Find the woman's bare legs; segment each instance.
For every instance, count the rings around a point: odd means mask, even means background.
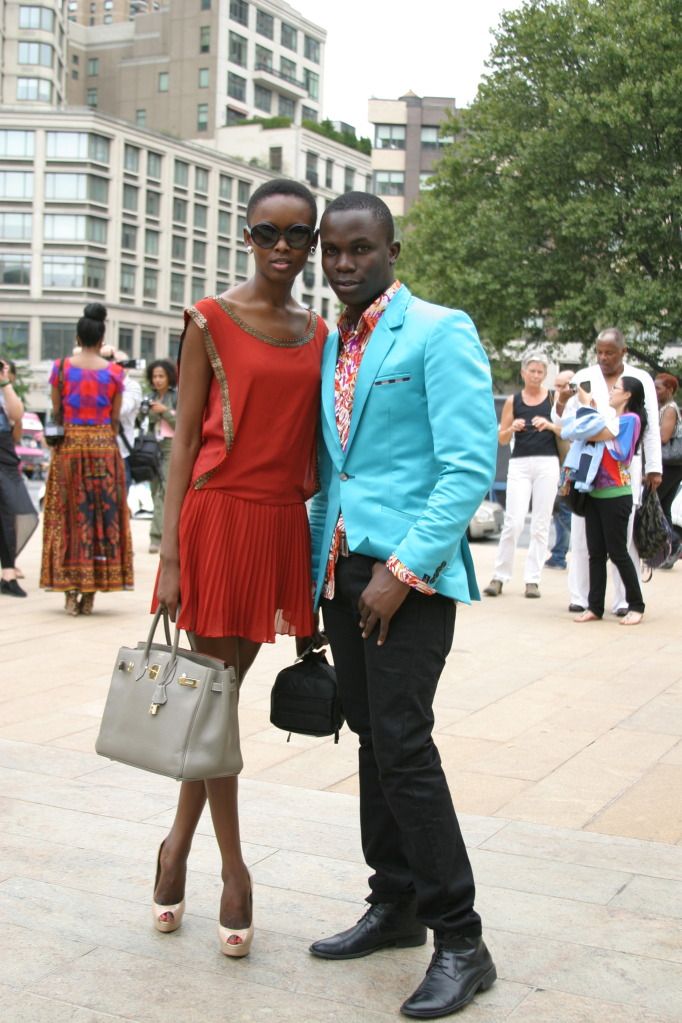
[[[155,901],[162,905],[170,905],[180,901],[184,895],[187,862],[193,838],[207,798],[222,859],[222,876],[224,887],[220,910],[220,924],[238,929],[248,926],[251,916],[249,875],[241,854],[238,814],[238,777],[228,777],[203,781],[182,782],[175,819],[162,848],[159,881],[154,894]],[[234,666],[241,684],[261,645],[245,639],[232,637],[216,638],[192,636],[193,646],[197,651],[215,656]]]

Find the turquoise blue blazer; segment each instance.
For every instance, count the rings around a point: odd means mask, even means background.
[[[319,603],[330,545],[339,514],[343,514],[350,550],[384,561],[393,553],[412,571],[443,595],[468,603],[480,597],[466,535],[467,525],[494,479],[497,445],[497,427],[488,361],[472,321],[464,312],[451,310],[419,300],[403,285],[389,303],[370,338],[358,374],[347,449],[342,451],[335,419],[334,380],[338,349],[338,330],[329,334],[323,354],[322,375],[321,438],[319,460],[320,488],[310,508],[315,604]]]

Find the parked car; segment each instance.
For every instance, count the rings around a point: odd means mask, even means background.
[[[504,510],[498,502],[488,500],[484,500],[479,507],[470,522],[467,532],[468,539],[473,540],[495,538],[499,537],[502,528],[504,517]]]
[[[20,460],[20,468],[27,477],[42,479],[49,465],[49,450],[45,444],[44,439],[43,425],[39,417],[35,413],[25,412],[22,418],[22,436],[16,447],[16,452]]]

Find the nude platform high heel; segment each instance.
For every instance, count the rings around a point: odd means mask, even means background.
[[[152,909],[155,929],[163,933],[169,933],[178,929],[181,924],[185,909],[185,897],[179,903],[172,905],[167,905],[157,904],[152,898]],[[157,863],[154,890],[155,892],[157,886],[160,872],[160,858],[165,840],[160,845],[157,857]],[[169,919],[162,919],[165,915]]]
[[[230,957],[243,957],[249,954],[254,935],[253,910],[253,879],[249,870],[249,876],[251,888],[250,895],[252,918],[250,925],[244,929],[229,928],[218,924],[218,933],[221,953]]]

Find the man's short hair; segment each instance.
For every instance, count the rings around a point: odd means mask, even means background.
[[[624,337],[621,331],[615,327],[607,327],[600,331],[597,337],[597,342],[604,340],[607,334],[613,335],[613,340],[619,348],[624,349],[626,345]]]
[[[393,217],[390,210],[384,201],[371,193],[356,191],[349,191],[332,200],[324,211],[321,222],[331,213],[362,210],[369,211],[377,222],[382,223],[385,227],[388,243],[390,244],[394,241],[395,229]]]

